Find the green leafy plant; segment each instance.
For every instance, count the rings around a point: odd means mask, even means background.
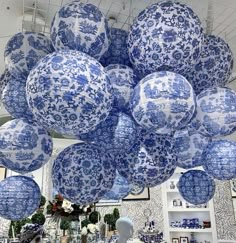
[[[116,230],[116,222],[119,218],[120,217],[119,210],[116,208],[114,209],[112,214],[106,214],[104,217],[104,221],[109,225],[109,229],[112,230]]]
[[[69,220],[65,218],[64,217],[61,221],[60,225],[60,229],[63,230],[63,236],[65,236],[65,231],[69,229],[70,227],[70,220]]]
[[[84,219],[81,223],[81,227],[84,228],[82,227],[87,227],[88,224],[92,224],[91,223],[89,219]]]
[[[89,220],[92,224],[96,224],[98,221],[98,216],[100,221],[101,217],[101,216],[99,212],[98,211],[94,211],[92,212],[91,212],[89,216]]]
[[[20,232],[23,226],[28,223],[32,223],[31,219],[29,218],[25,218],[27,219],[24,219],[20,221],[11,221],[11,222],[8,234],[10,238],[13,238],[12,226],[14,228],[15,236],[19,234],[20,234]]]
[[[41,207],[45,206],[46,202],[46,198],[42,195],[41,196],[40,207]]]
[[[44,225],[45,221],[46,221],[46,219],[43,213],[41,212],[37,212],[39,213],[35,213],[32,217],[31,219],[33,224],[35,224]]]

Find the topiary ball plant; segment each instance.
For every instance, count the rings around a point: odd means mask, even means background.
[[[44,225],[44,224],[46,220],[46,219],[43,213],[39,212],[37,213],[35,213],[31,218],[32,223],[35,224]]]
[[[90,222],[94,224],[98,223],[98,216],[100,221],[101,217],[101,216],[99,212],[97,211],[92,211],[94,212],[90,213],[89,218]]]

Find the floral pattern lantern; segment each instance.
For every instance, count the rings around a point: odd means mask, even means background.
[[[21,82],[17,82],[13,77],[13,79],[9,81],[3,91],[2,96],[2,102],[5,108],[13,118],[24,118],[30,121],[34,120],[33,119],[33,114],[29,108],[26,98],[26,84],[25,84]]]
[[[66,49],[77,50],[85,53],[99,60],[101,57],[108,49],[110,42],[109,43],[110,34],[107,21],[105,17],[99,9],[95,6],[91,4],[86,4],[79,1],[72,1],[62,7],[56,14],[53,20],[51,27],[51,38],[54,46],[56,50]]]
[[[236,123],[236,119],[235,121],[236,113],[236,92],[229,88],[224,88],[217,87],[213,88],[210,88],[201,92],[197,97],[196,101],[197,105],[196,112],[196,117],[192,120],[191,125],[193,128],[197,130],[205,136],[214,137],[219,137],[228,135],[235,131]]]
[[[103,198],[106,193],[111,190],[115,179],[116,173],[116,168],[113,160],[109,153],[105,153],[104,151],[100,150],[98,146],[91,144],[80,143],[72,145],[63,150],[58,156],[54,162],[52,170],[52,174],[53,184],[54,188],[66,199],[72,202],[72,203],[85,205],[93,203],[98,201]]]
[[[7,178],[0,182],[0,217],[10,220],[14,221],[18,221],[26,218],[30,216],[39,208],[41,197],[41,193],[39,187],[36,182],[32,179],[28,177],[22,176],[12,176]]]
[[[54,51],[51,41],[47,37],[40,33],[28,32],[23,32],[15,35],[9,40],[5,48],[5,54],[4,52],[6,66],[14,77],[19,80],[22,80],[22,82],[26,82],[27,77],[29,73],[36,64],[41,58]]]
[[[2,93],[7,84],[12,78],[8,69],[5,69],[5,70],[0,77],[0,98],[2,95]]]
[[[170,133],[174,130],[182,128],[188,124],[194,113],[195,109],[195,96],[191,85],[183,76],[170,72],[162,71],[164,72],[158,72],[148,75],[137,84],[131,97],[130,104],[132,114],[137,123],[141,126],[148,129],[152,129],[159,133],[165,134]]]
[[[201,50],[200,58],[198,62],[194,67],[191,72],[186,74],[187,79],[192,83],[195,92],[198,94],[202,91],[212,87],[219,87],[217,86],[224,87],[227,83],[232,73],[233,67],[233,54],[228,44],[224,40],[219,37],[211,35],[206,36],[202,51]]]
[[[47,131],[43,128],[35,124],[29,123],[22,119],[17,119],[9,121],[0,127],[0,163],[4,165],[7,168],[16,172],[24,174],[38,169],[42,167],[49,159],[52,153],[53,146],[52,139],[49,135]]]
[[[206,174],[206,172],[199,170],[190,170],[186,172],[181,176],[177,185],[180,193],[183,198],[188,202],[195,205],[207,203],[209,201],[213,198],[215,191],[215,183],[213,179]]]
[[[203,163],[203,167],[206,172],[213,177],[219,180],[230,180],[236,177],[236,142],[232,141],[224,140],[215,140],[217,141],[212,141],[205,149],[202,157]]]
[[[131,64],[129,59],[128,50],[127,44],[128,32],[122,29],[115,28],[111,28],[111,43],[107,52],[101,57],[100,61],[103,66],[107,66],[111,64],[117,64],[126,65],[131,67]]]
[[[111,84],[113,88],[114,95],[114,100],[113,107],[118,110],[121,111],[129,111],[129,103],[131,95],[132,92],[138,80],[132,69],[127,66],[123,65],[115,64],[114,65],[110,65],[105,68],[105,70],[110,80]]]
[[[88,142],[93,142],[101,148],[110,153],[123,153],[131,149],[135,142],[137,134],[137,130],[136,125],[132,118],[127,115],[123,113],[117,113],[111,112],[107,119],[99,124],[96,129],[88,133],[79,135],[78,138],[83,141]]]
[[[131,149],[128,153],[116,156],[117,168],[118,172],[124,177],[128,179],[129,183],[133,184],[137,184],[146,187],[153,187],[162,183],[169,179],[173,174],[175,170],[177,160],[172,140],[170,136],[159,135],[154,133],[150,133],[145,130],[141,130],[139,140],[132,150]]]
[[[61,51],[50,54],[41,60],[30,74],[27,80],[26,91],[28,104],[34,114],[36,120],[46,128],[55,130],[56,132],[67,135],[75,135],[81,133],[85,133],[93,129],[108,116],[112,106],[112,88],[102,65],[95,59],[82,52],[74,51]]]
[[[176,150],[177,158],[177,166],[182,168],[187,169],[193,168],[198,166],[202,166],[202,159],[201,159],[203,151],[207,146],[210,141],[210,138],[204,136],[197,131],[188,127],[183,129],[175,131],[173,138],[174,140],[174,146]]]
[[[162,1],[148,7],[140,13],[131,26],[128,38],[128,49],[131,62],[136,70],[137,70],[141,73],[143,77],[153,72],[166,70],[175,72],[183,75],[186,74],[197,61],[200,55],[202,45],[204,38],[203,29],[199,19],[192,9],[183,4],[172,1]]]
[[[113,185],[110,191],[108,192],[104,195],[102,200],[120,200],[126,197],[130,192],[132,188],[132,187],[131,183],[130,185],[127,179],[122,176],[117,172],[116,175],[116,177]]]

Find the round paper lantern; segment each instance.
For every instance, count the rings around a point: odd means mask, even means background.
[[[201,52],[199,61],[197,63],[189,73],[186,73],[186,78],[192,83],[195,93],[198,94],[202,91],[208,88],[220,86],[220,87],[224,87],[229,79],[232,73],[233,67],[233,54],[228,44],[224,40],[219,37],[211,35],[207,35]]]
[[[22,176],[12,176],[5,179],[0,182],[0,217],[10,220],[14,221],[18,221],[26,218],[33,214],[39,207],[41,198],[41,194],[40,189],[36,182],[32,179],[28,177]]]
[[[214,88],[210,88],[202,92],[197,96],[196,103],[197,103],[196,110],[196,116],[191,123],[191,126],[197,130],[201,133],[206,136],[215,137],[225,136],[230,134],[235,131],[236,123],[235,119],[236,115],[236,92],[229,88],[224,88],[216,87]]]
[[[4,52],[6,66],[14,77],[25,82],[27,77],[29,73],[39,60],[46,55],[54,51],[51,41],[47,37],[40,33],[30,32],[23,32],[14,35],[8,42],[5,48],[5,54]]]
[[[182,129],[175,132],[173,138],[174,142],[174,146],[176,150],[177,158],[177,166],[182,168],[187,169],[193,168],[198,166],[202,166],[202,160],[201,158],[203,151],[207,146],[210,141],[210,139],[209,138],[204,136],[197,131],[192,129],[186,128]]]
[[[63,150],[58,156],[54,162],[52,170],[52,176],[54,188],[60,193],[68,200],[74,203],[79,204],[85,205],[93,203],[98,201],[103,198],[106,193],[111,190],[115,179],[116,173],[116,168],[111,155],[101,150],[96,145],[80,143],[72,145]]]
[[[77,137],[81,140],[87,142],[93,142],[101,148],[110,153],[123,153],[131,149],[135,142],[137,134],[137,129],[135,123],[132,118],[127,115],[123,113],[115,113],[111,112],[111,113],[106,120],[102,122],[97,126],[95,130],[88,132],[90,133],[81,134]]]
[[[130,185],[127,179],[117,173],[116,172],[116,177],[113,185],[110,191],[106,193],[103,197],[103,200],[120,200],[126,197],[129,193],[132,187],[131,183]]]
[[[177,185],[180,193],[183,198],[188,202],[195,205],[202,204],[206,203],[213,198],[215,191],[215,183],[213,179],[206,174],[206,172],[199,170],[190,170],[186,172],[181,176]]]
[[[79,133],[85,133],[93,129],[108,116],[112,106],[112,89],[107,76],[101,64],[93,58],[81,52],[75,51],[62,51],[50,54],[41,60],[30,74],[28,78],[26,87],[27,99],[29,106],[33,112],[36,120],[45,127],[54,130],[59,133],[69,135],[75,135]]]
[[[224,140],[215,140],[217,141],[212,141],[205,149],[202,157],[203,165],[204,170],[210,175],[215,178],[219,180],[230,180],[236,177],[236,142],[232,141]]]
[[[33,114],[29,108],[26,98],[26,84],[21,82],[15,82],[14,77],[13,79],[9,81],[3,91],[2,96],[2,102],[5,108],[13,118],[24,118],[30,121],[34,120],[33,119]]]
[[[120,155],[116,156],[117,168],[118,172],[124,177],[127,178],[130,183],[140,185],[144,187],[153,187],[160,184],[164,182],[170,178],[174,172],[176,167],[176,160],[177,160],[172,141],[172,139],[170,136],[158,135],[154,133],[148,133],[143,130],[140,133],[140,138],[139,145],[125,154]]]
[[[110,34],[107,21],[105,17],[99,9],[95,6],[91,4],[86,4],[79,1],[73,1],[69,3],[64,5],[56,14],[53,20],[51,28],[51,38],[54,46],[56,50],[66,49],[77,50],[88,54],[96,59],[100,59],[101,57],[108,49],[110,42],[109,43]]]
[[[23,173],[21,174],[31,172],[40,168],[48,161],[52,153],[53,146],[51,138],[46,130],[36,124],[29,123],[22,119],[17,119],[9,121],[0,127],[0,163],[4,165],[7,168],[16,172]]]
[[[111,64],[117,64],[126,65],[131,67],[131,64],[129,58],[127,44],[128,32],[122,29],[115,28],[111,28],[111,43],[107,52],[101,57],[100,62],[103,66],[107,66]]]
[[[114,108],[120,111],[129,111],[129,103],[131,95],[132,92],[138,80],[132,69],[127,66],[123,65],[115,64],[114,65],[110,65],[105,68],[105,70],[110,80],[113,90],[114,101],[113,106]]]
[[[8,69],[5,69],[5,70],[0,77],[0,98],[2,95],[2,93],[7,84],[12,78]]]
[[[204,38],[203,29],[200,21],[192,9],[183,4],[172,1],[162,1],[148,7],[140,13],[131,26],[128,38],[128,49],[131,62],[136,70],[138,70],[144,76],[153,72],[166,70],[175,72],[183,75],[190,70],[196,62],[198,60]]]
[[[154,73],[147,76],[139,82],[135,88],[130,101],[130,105],[133,117],[139,125],[145,128],[154,130],[158,133],[162,133],[164,134],[169,133],[176,129],[179,129],[186,126],[194,114],[195,108],[195,96],[192,87],[186,79],[181,75],[170,72],[163,71]]]

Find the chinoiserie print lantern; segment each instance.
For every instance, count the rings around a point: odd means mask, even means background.
[[[140,185],[144,187],[153,187],[162,183],[169,179],[173,174],[175,170],[176,166],[176,160],[177,160],[171,137],[166,135],[159,135],[154,133],[150,133],[145,130],[141,130],[140,134],[140,140],[136,142],[139,143],[134,148],[125,154],[120,155],[115,158],[117,163],[117,170],[123,177],[127,178],[130,183]]]
[[[124,112],[129,111],[129,103],[131,95],[132,92],[138,80],[132,69],[129,67],[124,65],[114,64],[113,64],[106,67],[105,70],[108,76],[110,81],[113,88],[113,92],[114,100],[113,107],[118,110]]]
[[[54,51],[51,41],[47,37],[40,33],[30,32],[23,32],[15,35],[9,40],[5,48],[5,54],[4,52],[6,66],[14,77],[25,82],[28,75],[30,71],[36,64],[41,58]]]
[[[144,76],[153,72],[166,70],[175,72],[183,75],[187,73],[190,69],[197,61],[201,51],[202,43],[204,39],[203,29],[199,19],[192,9],[183,4],[172,1],[161,1],[148,7],[140,13],[131,26],[128,38],[128,48],[130,59],[135,69],[141,73]]]
[[[112,111],[105,121],[101,122],[95,129],[87,133],[81,134],[77,137],[81,140],[85,142],[95,143],[97,145],[102,149],[110,153],[114,153],[115,154],[119,153],[123,153],[131,149],[135,142],[137,135],[137,130],[136,125],[132,118],[127,115],[123,113],[116,113]]]
[[[54,162],[52,170],[52,176],[54,188],[68,200],[73,203],[85,205],[93,203],[99,201],[113,186],[116,174],[116,168],[113,159],[110,154],[100,150],[98,146],[91,144],[80,143],[72,145],[64,149],[58,156]]]
[[[127,45],[128,33],[126,30],[115,28],[111,28],[110,32],[111,36],[111,43],[108,50],[107,51],[101,58],[100,61],[102,65],[107,66],[111,64],[119,64],[124,65],[131,66],[130,59],[129,61],[128,49]]]
[[[10,220],[14,221],[18,221],[26,218],[30,216],[38,209],[40,205],[41,195],[40,189],[36,182],[32,179],[28,177],[22,176],[12,176],[8,177],[0,182],[0,217]]]
[[[186,74],[186,78],[192,83],[195,93],[198,94],[202,91],[208,89],[206,88],[219,87],[217,86],[224,87],[227,83],[232,73],[233,67],[233,55],[232,51],[229,46],[224,40],[219,37],[211,35],[206,35],[205,39],[199,60],[190,72]]]
[[[29,123],[25,120],[21,119],[17,119],[9,121],[0,127],[0,163],[4,165],[7,168],[16,172],[24,174],[36,170],[40,168],[46,163],[47,163],[51,156],[53,147],[52,140],[47,131],[43,128],[36,124]]]
[[[110,34],[108,26],[108,22],[103,14],[95,5],[84,3],[80,1],[73,1],[64,5],[56,14],[53,20],[51,27],[51,38],[54,46],[57,51],[62,49],[66,49],[77,50],[88,54],[96,59],[100,59],[101,57],[108,49],[110,42],[109,40]]]
[[[56,132],[67,135],[75,135],[82,132],[85,133],[93,129],[108,116],[112,106],[112,89],[103,67],[97,60],[84,53],[76,51],[61,51],[50,54],[43,58],[31,72],[27,80],[26,90],[28,103],[30,108],[34,114],[36,120],[46,128],[55,130]]]
[[[206,136],[213,137],[218,137],[225,136],[231,134],[235,130],[236,124],[236,92],[229,88],[224,88],[216,87],[214,88],[210,88],[201,92],[196,99],[197,106],[196,107],[196,117],[191,121],[191,126],[196,129],[201,133]]]
[[[2,93],[7,84],[12,78],[12,77],[8,69],[5,69],[3,73],[1,74],[0,79],[0,97],[2,97]]]
[[[116,175],[116,177],[113,185],[110,191],[106,193],[103,197],[103,200],[120,200],[127,196],[130,192],[132,188],[132,187],[131,183],[130,185],[127,179],[122,176],[117,172]]]
[[[215,183],[213,179],[206,174],[206,172],[199,170],[190,170],[186,172],[181,176],[177,185],[180,193],[183,198],[188,202],[195,205],[202,204],[206,203],[213,198],[215,191]]]
[[[206,173],[219,180],[230,180],[236,177],[236,142],[234,141],[222,140],[215,140],[208,144],[204,151],[202,158],[203,163],[203,167],[206,172]]]
[[[26,84],[19,81],[17,79],[17,82],[13,76],[12,78],[7,84],[2,93],[2,102],[5,108],[13,118],[24,118],[30,121],[34,120],[33,119],[33,114],[29,108],[26,97]]]
[[[193,115],[195,110],[195,95],[189,82],[182,76],[175,73],[163,71],[164,72],[156,72],[147,76],[137,84],[131,97],[130,104],[133,117],[139,125],[145,128],[154,130],[158,133],[168,134],[177,129],[185,127],[189,122]]]
[[[180,130],[176,130],[173,137],[174,142],[174,146],[176,150],[177,158],[177,166],[186,169],[188,169],[203,165],[202,164],[202,155],[203,151],[207,146],[210,141],[210,138],[204,136],[197,131],[188,127]]]

